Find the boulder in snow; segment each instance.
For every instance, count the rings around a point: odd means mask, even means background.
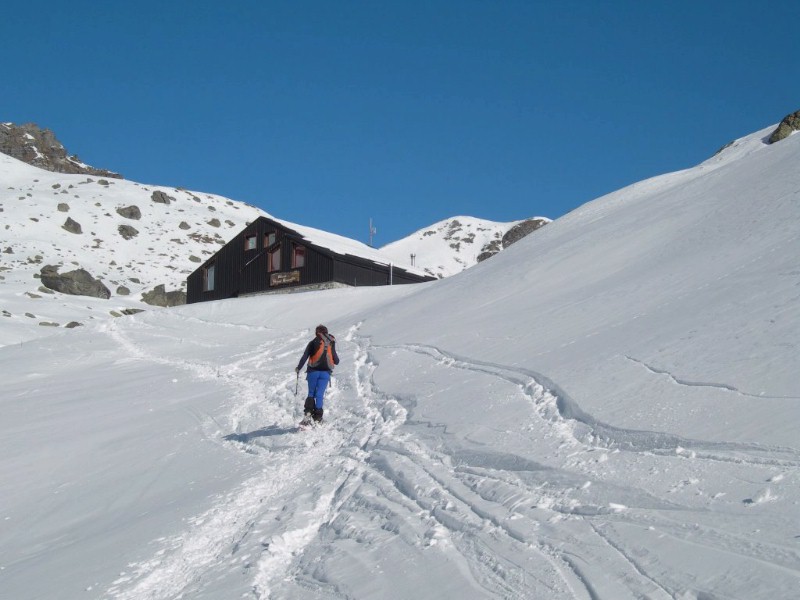
[[[62,228],[71,233],[76,234],[82,234],[82,229],[81,225],[70,217],[68,217]]]
[[[182,291],[178,290],[167,292],[164,284],[160,284],[150,291],[142,294],[142,301],[153,306],[168,307],[177,306],[186,304],[186,293]]]
[[[41,281],[44,286],[55,291],[70,295],[80,295],[107,299],[111,297],[111,292],[102,282],[94,278],[90,273],[83,269],[78,269],[59,275],[57,266],[47,265],[41,269]]]

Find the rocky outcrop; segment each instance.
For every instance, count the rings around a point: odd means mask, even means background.
[[[784,139],[796,131],[800,131],[800,110],[793,113],[788,115],[787,115],[771,135],[767,141],[771,144],[780,141]]]
[[[484,261],[545,225],[550,221],[546,219],[532,218],[521,222],[511,228],[503,235],[502,239],[493,241],[482,248],[482,251],[477,258],[478,263]]]
[[[79,295],[107,299],[111,297],[111,292],[102,282],[94,278],[90,273],[83,269],[79,269],[62,274],[58,273],[59,267],[48,265],[41,269],[40,281],[45,287],[58,292],[70,295]]]
[[[178,290],[167,292],[164,284],[160,284],[150,291],[142,294],[142,301],[153,306],[170,307],[186,304],[186,293]]]
[[[548,221],[544,219],[537,219],[536,218],[526,220],[512,227],[502,238],[502,245],[504,249],[535,231],[548,223]]]
[[[84,174],[121,179],[123,175],[102,169],[98,169],[84,163],[75,155],[69,155],[63,145],[56,138],[53,132],[48,129],[42,129],[35,124],[31,123],[16,125],[12,123],[1,123],[0,128],[0,152],[37,167],[53,172],[75,174]]]

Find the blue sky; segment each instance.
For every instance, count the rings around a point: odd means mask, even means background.
[[[370,216],[378,228],[375,245],[383,245],[447,217],[464,214],[503,222],[539,215],[555,218],[594,198],[650,176],[693,166],[733,139],[770,125],[800,108],[798,2],[609,1],[605,2],[550,1],[256,2],[93,2],[49,0],[5,5],[1,22],[3,87],[0,121],[33,122],[53,130],[68,150],[94,166],[120,171],[127,179],[218,194],[257,205],[277,217],[366,241]]]

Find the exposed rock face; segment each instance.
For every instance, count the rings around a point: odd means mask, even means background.
[[[41,281],[44,286],[52,290],[66,294],[73,295],[81,295],[107,299],[111,297],[111,293],[109,289],[84,269],[79,269],[62,274],[58,274],[59,267],[50,265],[41,268]]]
[[[548,221],[541,219],[528,219],[511,228],[502,238],[502,245],[504,249],[535,231],[548,223]]]
[[[0,151],[17,159],[37,167],[54,172],[76,174],[86,174],[121,179],[123,175],[102,169],[98,169],[84,163],[75,155],[69,156],[65,148],[56,138],[51,130],[39,128],[36,124],[30,123],[19,125],[11,123],[1,123],[0,128]]]
[[[489,258],[540,228],[548,223],[548,220],[535,218],[526,220],[516,225],[507,231],[503,236],[501,240],[493,241],[482,248],[482,252],[477,258],[479,263]]]
[[[142,301],[153,306],[168,307],[177,306],[186,304],[186,293],[178,290],[167,292],[164,284],[156,286],[151,292],[142,293]]]
[[[771,144],[783,140],[795,131],[800,131],[800,111],[795,112],[786,116],[776,129],[771,135],[768,141]]]

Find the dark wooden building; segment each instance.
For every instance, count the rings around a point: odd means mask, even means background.
[[[419,271],[409,270],[383,262],[375,250],[350,240],[344,245],[335,243],[325,246],[325,236],[304,235],[283,223],[260,216],[187,278],[187,302],[192,303],[302,287],[311,288],[328,284],[352,286],[367,286],[416,283],[435,279]]]

